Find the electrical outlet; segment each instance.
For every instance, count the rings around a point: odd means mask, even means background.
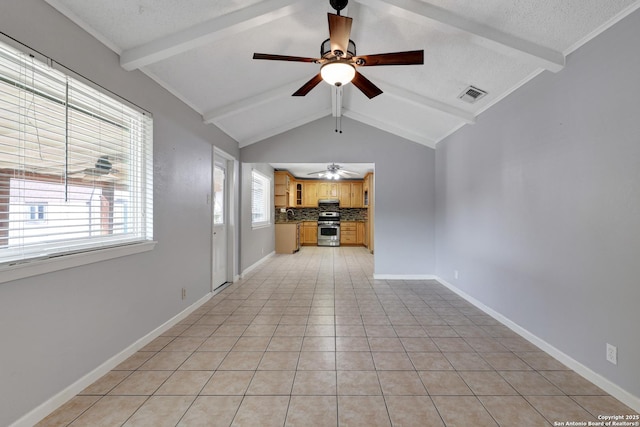
[[[607,361],[611,362],[612,364],[617,365],[617,347],[607,343],[606,346],[606,357]]]
[[[459,278],[459,274],[458,270],[454,270],[454,279],[458,279]]]
[[[186,297],[186,288],[182,288],[182,299],[184,300]]]

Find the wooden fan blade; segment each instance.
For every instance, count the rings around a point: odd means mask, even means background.
[[[319,59],[313,58],[293,56],[281,55],[268,54],[260,53],[254,53],[253,59],[268,60],[290,61],[295,62],[305,62],[314,63],[320,60]]]
[[[370,99],[371,99],[380,94],[384,92],[381,90],[365,77],[363,75],[356,71],[355,77],[353,78],[352,83]]]
[[[331,51],[335,54],[336,50],[342,52],[342,56],[346,55],[348,47],[352,23],[352,18],[329,13],[328,12],[329,33],[330,39]]]
[[[320,74],[321,73],[319,73],[306,83],[291,96],[304,96],[308,93],[323,80]]]
[[[361,66],[397,65],[413,65],[424,64],[424,50],[417,50],[415,51],[398,52],[379,54],[369,55],[354,57],[356,65]]]

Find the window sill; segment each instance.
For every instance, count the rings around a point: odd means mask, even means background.
[[[149,251],[154,249],[156,242],[153,241],[138,243],[66,255],[48,259],[28,261],[24,263],[8,266],[0,267],[0,283],[3,283],[25,278],[89,264]]]
[[[266,228],[270,227],[274,224],[270,223],[261,223],[263,224],[252,225],[252,230],[254,230]]]

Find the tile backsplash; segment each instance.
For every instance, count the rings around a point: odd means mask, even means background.
[[[294,213],[293,220],[313,221],[317,221],[320,212],[331,211],[340,211],[342,221],[347,221],[366,220],[367,216],[367,208],[340,208],[336,205],[329,204],[314,208],[290,208]],[[276,222],[280,221],[284,221],[288,219],[286,213],[282,213],[279,209],[276,209]]]

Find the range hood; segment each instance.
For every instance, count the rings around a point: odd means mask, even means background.
[[[318,205],[331,204],[339,204],[339,199],[319,199],[318,201]]]

